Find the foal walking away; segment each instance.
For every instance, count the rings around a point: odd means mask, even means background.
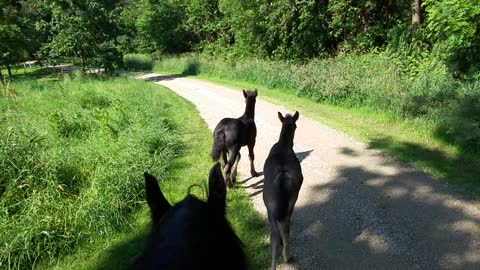
[[[258,174],[254,167],[254,149],[257,131],[254,120],[256,99],[258,92],[256,88],[254,91],[247,91],[243,90],[243,94],[245,99],[246,105],[244,114],[238,118],[224,118],[218,123],[213,133],[214,140],[211,154],[212,160],[217,161],[222,156],[223,175],[226,183],[229,187],[233,187],[237,172],[237,166],[241,156],[240,151],[241,147],[246,145],[248,146],[250,163],[250,169],[252,177],[256,177]]]
[[[285,262],[289,261],[288,242],[291,216],[303,181],[303,177],[300,163],[293,149],[293,143],[296,126],[296,122],[299,117],[298,111],[292,116],[288,113],[285,118],[279,111],[278,116],[282,123],[282,127],[279,140],[272,148],[264,165],[264,177],[263,199],[268,213],[268,218],[270,226],[270,238],[272,254],[272,262],[271,269],[275,270],[280,242],[283,242],[283,250],[282,254]]]

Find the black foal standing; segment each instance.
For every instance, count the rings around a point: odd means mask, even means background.
[[[283,243],[283,250],[282,254],[285,262],[289,260],[288,247],[288,241],[290,229],[290,220],[303,180],[300,163],[293,150],[293,143],[296,125],[299,115],[298,111],[292,116],[288,114],[284,118],[279,111],[278,116],[282,123],[282,127],[279,140],[272,148],[264,165],[264,177],[263,198],[268,214],[268,218],[270,226],[270,238],[272,254],[272,261],[271,270],[276,269],[277,256],[281,240]]]
[[[217,161],[222,155],[223,165],[223,175],[227,186],[232,187],[235,181],[237,170],[237,166],[241,156],[240,151],[241,147],[246,145],[248,146],[250,163],[250,169],[252,177],[254,177],[258,175],[254,167],[254,149],[257,131],[254,119],[256,98],[258,93],[256,89],[253,91],[247,91],[243,90],[243,94],[245,98],[246,105],[245,112],[241,117],[235,119],[233,118],[224,118],[218,123],[213,133],[214,141],[211,153],[212,160]],[[228,161],[227,158],[227,151],[228,153]]]

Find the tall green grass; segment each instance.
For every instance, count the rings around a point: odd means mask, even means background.
[[[99,81],[79,77],[56,82],[28,81],[12,83],[10,87],[14,95],[3,95],[0,101],[0,199],[0,256],[1,268],[30,268],[41,260],[54,260],[59,254],[67,252],[99,235],[107,235],[128,224],[127,217],[143,198],[143,171],[148,170],[161,178],[165,176],[170,161],[177,153],[179,145],[160,94],[154,87],[134,80],[120,79]]]
[[[7,88],[2,88],[0,99],[0,170],[5,173],[0,175],[0,269],[127,269],[141,251],[149,226],[148,208],[144,200],[143,172],[148,171],[159,178],[162,190],[170,202],[174,203],[184,198],[188,188],[192,183],[205,184],[212,163],[208,157],[212,141],[211,133],[196,111],[194,106],[163,87],[150,83],[124,78],[103,78],[91,79],[79,76],[56,80],[27,80],[14,82]],[[246,247],[251,269],[264,268],[268,262],[267,236],[264,222],[253,209],[250,200],[243,190],[235,189],[228,193],[228,217]],[[204,192],[193,188],[194,193],[203,198]]]
[[[143,54],[127,54],[123,56],[123,60],[125,67],[128,71],[147,71],[152,69],[153,65],[153,61],[151,56]]]

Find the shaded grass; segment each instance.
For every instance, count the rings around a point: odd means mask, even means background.
[[[226,64],[211,62],[207,63],[197,56],[182,57],[165,59],[156,64],[154,71],[173,74],[186,74],[193,62],[196,68],[195,77],[213,82],[240,88],[259,88],[261,98],[286,107],[293,111],[298,110],[303,115],[322,122],[346,133],[354,138],[367,143],[374,148],[390,154],[400,160],[430,174],[443,179],[465,193],[480,194],[480,166],[480,157],[478,153],[466,151],[463,146],[450,142],[445,135],[438,135],[439,117],[448,117],[438,112],[435,116],[412,117],[403,117],[391,110],[372,108],[373,105],[336,102],[321,102],[307,95],[299,95],[295,84],[291,84],[287,75],[282,73],[274,74],[274,70],[266,68],[271,73],[265,73],[261,67],[253,63],[248,74],[246,70],[240,71],[233,67]],[[381,76],[369,79],[376,81],[386,79]],[[340,69],[338,73],[349,73],[350,69]],[[387,80],[382,83],[388,86],[392,81]],[[277,69],[291,68],[286,65]],[[304,80],[310,80],[307,75]],[[338,80],[335,76],[331,80]]]
[[[19,123],[26,131],[25,140],[4,144],[22,146],[29,154],[49,150],[61,153],[51,157],[49,162],[57,165],[48,176],[53,185],[45,187],[58,196],[48,200],[55,206],[55,213],[45,201],[36,205],[34,213],[29,213],[29,221],[39,220],[40,236],[49,223],[43,223],[46,216],[64,223],[69,230],[71,238],[56,237],[47,243],[30,242],[29,235],[36,235],[37,231],[23,236],[25,246],[15,252],[2,249],[2,267],[52,269],[126,269],[142,250],[144,239],[149,229],[149,213],[143,198],[143,170],[156,175],[168,200],[173,203],[183,199],[189,186],[194,183],[206,184],[209,169],[213,164],[208,155],[212,141],[211,134],[197,113],[193,105],[163,87],[149,83],[124,78],[96,80],[80,78],[57,82],[19,81],[12,85],[16,97],[1,100],[0,108],[5,116],[11,114],[12,120],[1,124],[12,126]],[[251,269],[265,268],[268,262],[267,231],[264,222],[253,209],[251,203],[243,190],[235,189],[228,192],[227,215],[238,235],[245,245]],[[13,241],[2,233],[7,230],[11,236],[30,230],[29,225],[23,222],[25,212],[0,221],[2,231],[1,244]],[[80,216],[86,206],[96,205],[96,200],[107,203],[98,205],[91,218]],[[2,195],[0,207],[3,213],[9,212],[13,205]],[[37,170],[27,170],[24,175],[33,179],[43,178]],[[193,193],[205,199],[204,191],[195,188]],[[13,173],[1,179],[11,182],[14,177]],[[149,158],[145,160],[137,155],[138,150]],[[22,257],[24,253],[35,254],[35,257]],[[118,166],[129,168],[126,175]],[[36,138],[33,134],[42,134],[39,142]],[[108,141],[113,143],[108,149],[104,149]],[[77,228],[68,222],[74,218]],[[99,181],[99,174],[109,176]],[[123,134],[128,127],[132,127],[128,134]],[[126,107],[125,102],[135,103]],[[8,161],[7,154],[1,160]],[[11,263],[11,259],[22,263]],[[25,162],[29,163],[33,154]],[[110,215],[117,211],[119,215]],[[149,136],[141,137],[146,132]],[[83,200],[88,196],[88,203]],[[145,143],[143,147],[137,143]],[[41,144],[48,143],[48,147]]]
[[[17,81],[22,80],[38,81],[39,80],[55,81],[60,79],[66,74],[61,72],[59,69],[53,69],[45,67],[33,66],[34,67],[20,68],[12,68],[12,76],[9,78],[3,69],[2,71],[7,80]]]

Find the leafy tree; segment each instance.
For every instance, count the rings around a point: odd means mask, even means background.
[[[5,0],[0,0],[0,65],[4,65],[7,69],[9,76],[12,76],[11,65],[27,60],[38,47],[38,37],[35,29],[33,20],[34,16],[34,12],[30,5],[25,1]]]
[[[85,70],[87,66],[102,67],[107,71],[111,71],[116,66],[120,65],[122,57],[120,52],[117,48],[117,42],[116,38],[119,33],[119,28],[116,22],[116,18],[119,12],[117,1],[111,0],[53,0],[43,3],[44,7],[51,12],[51,20],[42,22],[43,27],[47,29],[50,35],[49,41],[42,50],[49,59],[56,60],[70,58],[78,58],[81,63],[82,69]]]
[[[266,55],[266,50],[265,49],[267,40],[265,24],[264,11],[265,4],[258,1],[238,0],[219,0],[219,9],[224,16],[225,19],[231,27],[232,35],[235,47],[236,53],[241,56],[246,55]],[[259,37],[263,35],[263,40]]]
[[[235,45],[239,51],[249,54],[253,54],[262,55],[275,58],[290,59],[302,59],[317,56],[327,48],[329,43],[329,37],[325,17],[325,5],[320,1],[306,0],[308,1],[283,0],[262,2],[264,1],[248,1],[220,0],[220,8],[225,14],[235,34]]]
[[[137,18],[135,23],[138,35],[137,40],[141,52],[155,52],[155,51],[172,53],[185,51],[188,48],[186,40],[186,33],[182,19],[183,9],[178,2],[161,0],[139,0],[136,6],[136,10]]]
[[[335,39],[335,44],[342,46],[346,49],[352,51],[366,51],[375,48],[383,47],[388,42],[388,33],[393,29],[399,26],[402,26],[408,21],[410,13],[410,0],[392,0],[388,1],[380,0],[330,0],[328,6],[328,23],[331,33]]]
[[[435,50],[440,58],[446,60],[455,71],[465,72],[472,68],[479,68],[480,56],[480,6],[477,0],[424,0],[424,5],[426,13],[426,26],[429,33],[428,36],[435,44]]]
[[[136,44],[137,29],[136,28],[137,10],[137,0],[127,0],[123,1],[117,22],[118,26],[121,30],[119,36],[117,37],[118,45],[119,50],[124,53],[134,53],[139,52],[138,48],[138,44]]]
[[[349,51],[364,51],[383,46],[387,43],[389,31],[398,25],[402,25],[408,20],[411,13],[410,8],[410,0],[393,0],[389,1],[377,0],[280,0],[274,1],[220,0],[220,10],[224,13],[227,20],[231,25],[234,33],[237,50],[251,54],[257,54],[274,58],[289,59],[307,59],[331,53],[336,53],[340,49],[345,49]]]
[[[185,12],[183,22],[185,29],[190,34],[188,35],[190,47],[202,50],[214,50],[219,48],[217,47],[227,47],[234,43],[234,36],[229,23],[225,20],[225,16],[219,7],[219,0],[185,0],[182,5],[184,6]]]

